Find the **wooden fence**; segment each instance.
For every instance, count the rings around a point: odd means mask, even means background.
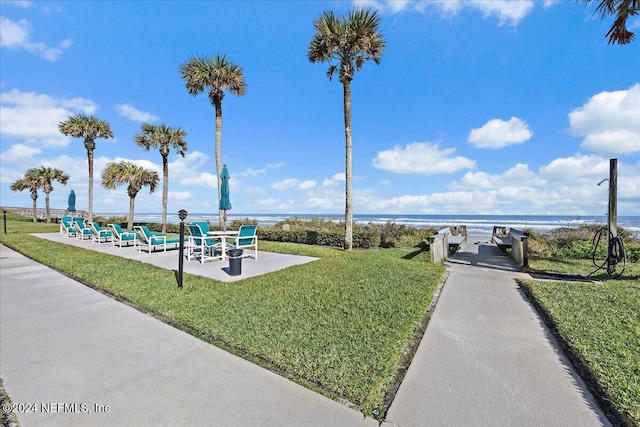
[[[4,212],[26,217],[33,218],[33,209],[24,207],[11,207],[1,206],[0,209]],[[61,217],[71,214],[67,210],[63,209],[50,209],[51,221],[58,222]],[[39,220],[46,220],[47,216],[45,208],[36,208],[36,218]],[[88,211],[74,211],[73,214],[76,217],[81,217],[88,218]]]

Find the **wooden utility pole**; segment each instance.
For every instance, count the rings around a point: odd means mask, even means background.
[[[612,274],[615,272],[616,264],[616,260],[612,257],[613,241],[617,236],[617,159],[610,159],[609,190],[608,215],[608,227],[609,231],[608,236],[607,274]]]

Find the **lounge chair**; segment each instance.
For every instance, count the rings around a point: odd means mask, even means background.
[[[207,237],[206,233],[203,228],[203,223],[195,222],[187,225],[190,234],[189,239],[189,247],[187,255],[187,260],[190,261],[195,258],[199,259],[202,264],[207,260],[220,259],[222,258],[222,241],[218,238]],[[220,251],[220,255],[216,255],[216,251]],[[206,228],[208,231],[208,226],[205,222]]]
[[[257,225],[242,225],[239,230],[238,235],[239,236],[231,238],[233,241],[232,245],[235,248],[241,249],[254,248],[254,253],[253,258],[257,260],[258,254],[258,238],[256,233],[257,229]],[[243,255],[243,257],[249,256],[251,255]]]
[[[110,230],[112,234],[112,246],[116,247],[116,243],[121,249],[124,243],[127,247],[131,242],[135,248],[138,239],[136,232],[123,230],[119,224],[109,223],[107,225]]]
[[[63,236],[68,238],[77,236],[76,235],[76,230],[74,226],[73,218],[69,216],[66,216],[61,218],[60,227],[60,231]]]
[[[143,245],[150,254],[156,247],[162,247],[164,252],[167,250],[167,246],[175,244],[177,248],[180,243],[180,238],[178,237],[169,238],[164,234],[151,232],[147,226],[133,226],[138,235],[139,241],[138,250],[142,251]],[[188,238],[186,236],[183,241],[188,242]]]
[[[76,230],[76,238],[83,240],[86,238],[91,239],[93,235],[91,228],[87,227],[83,218],[76,218],[72,221],[74,222],[74,227]]]
[[[112,240],[113,233],[109,229],[101,227],[101,225],[97,222],[90,222],[89,225],[93,234],[93,241],[99,244],[103,241],[105,243]]]

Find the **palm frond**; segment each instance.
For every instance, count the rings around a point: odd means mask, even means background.
[[[357,7],[349,11],[348,16],[338,17],[331,11],[326,11],[313,23],[316,31],[309,44],[307,56],[310,62],[334,62],[338,64],[331,64],[327,72],[327,77],[331,80],[337,70],[341,82],[349,81],[353,78],[355,70],[360,70],[366,61],[372,60],[378,65],[385,49],[386,43],[379,30],[380,18],[376,11],[368,8]]]

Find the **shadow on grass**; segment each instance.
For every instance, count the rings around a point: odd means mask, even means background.
[[[428,252],[428,249],[419,248],[419,249],[403,256],[402,257],[403,259],[410,260],[420,255],[420,254]]]

